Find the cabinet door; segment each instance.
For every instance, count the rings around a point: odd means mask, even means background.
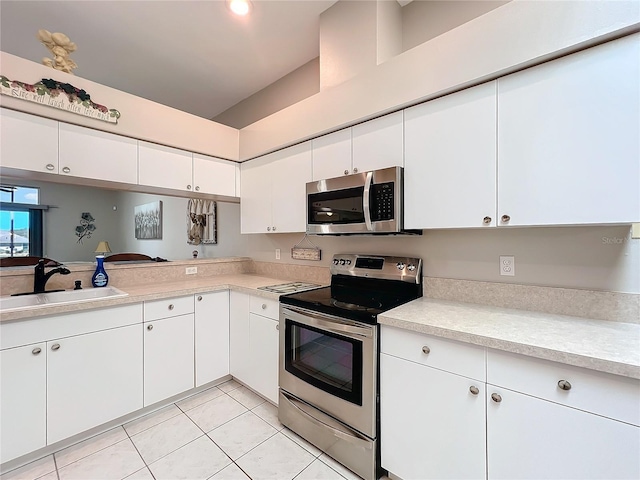
[[[195,387],[200,386],[229,374],[229,291],[223,291],[195,295]]]
[[[353,141],[353,153],[352,172],[356,173],[396,166],[404,166],[403,139],[403,112],[399,111],[352,127]]]
[[[137,140],[87,128],[61,123],[59,137],[59,156],[60,174],[69,176],[102,180],[132,184],[137,184],[137,174],[138,166],[137,162],[138,150]]]
[[[0,351],[0,464],[45,446],[46,440],[46,343],[41,343]]]
[[[279,366],[278,361],[279,343],[278,321],[251,313],[249,316],[249,349],[248,353],[252,367],[250,378],[247,384],[253,389],[274,403],[278,403],[278,370]]]
[[[290,232],[305,232],[307,216],[306,199],[306,183],[312,181],[311,141],[285,149],[279,153],[279,159],[273,164],[272,177],[272,213],[273,223],[272,230],[277,233]]]
[[[237,163],[224,160],[213,157],[209,157],[197,154],[193,154],[193,179],[194,189],[196,192],[221,195],[234,197],[238,195],[236,192],[236,176],[239,168]]]
[[[230,295],[230,368],[231,375],[243,382],[247,383],[252,367],[249,357],[249,295],[231,290]]]
[[[405,195],[405,227],[413,229],[477,227],[496,225],[496,81],[485,84],[446,96],[405,110],[405,171],[404,175]]]
[[[498,215],[511,217],[505,225],[541,225],[639,222],[640,218],[640,89],[640,34],[614,41],[499,79],[498,86]]]
[[[383,467],[399,477],[409,479],[427,478],[442,479],[485,479],[485,384],[471,379],[414,363],[382,353],[380,364],[381,461]],[[474,386],[478,393],[474,394],[469,390]]]
[[[0,112],[0,138],[2,147],[0,151],[0,166],[47,173],[58,173],[58,122],[53,120],[2,108]]]
[[[138,159],[139,171],[139,184],[157,187],[186,191],[192,191],[193,187],[192,183],[193,179],[192,174],[192,153],[169,147],[139,141]]]
[[[271,213],[271,195],[273,178],[271,162],[273,158],[273,153],[241,164],[241,201],[240,205],[241,211],[241,233],[245,234],[252,233],[267,233],[267,227],[270,231],[273,224]]]
[[[352,156],[352,128],[347,128],[312,140],[312,181],[327,179],[351,174]]]
[[[194,314],[188,314],[144,323],[144,406],[147,406],[187,390],[194,388]]]
[[[511,391],[487,385],[487,411],[488,479],[495,479],[615,479],[640,479],[640,428],[624,423]],[[493,393],[500,395],[501,400],[498,404],[490,398]]]
[[[143,372],[142,337],[139,324],[118,328],[47,342],[47,444],[53,443],[142,408],[142,376]]]

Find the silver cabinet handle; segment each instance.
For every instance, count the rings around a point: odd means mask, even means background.
[[[187,185],[187,188],[186,186],[187,190],[191,190],[192,186],[191,185]]]
[[[497,394],[498,393],[493,393],[491,396],[491,398],[494,402],[499,403],[503,400],[502,399],[501,395]]]
[[[56,344],[58,343],[51,345],[51,350],[55,351],[60,349],[60,344]]]
[[[276,330],[279,330],[279,324],[276,324]]]
[[[358,173],[358,168],[354,168],[353,171],[353,173]]]
[[[50,171],[53,171],[55,168],[56,167],[52,164],[50,163],[46,165],[46,169]]]
[[[33,355],[37,355],[41,353],[41,348],[37,347],[33,349],[32,352]]]
[[[199,185],[198,187],[197,185],[195,188],[196,191],[199,191],[200,189]]]
[[[486,224],[490,224],[492,220],[492,218],[488,216],[485,216],[483,219],[483,223]]]
[[[267,308],[267,306],[264,302],[261,306],[261,307],[263,310]]]
[[[267,229],[267,231],[271,231],[271,227],[268,226]]]
[[[349,174],[349,170],[344,170],[344,175],[348,175]]]
[[[272,231],[276,231],[276,227],[274,225],[272,228]]]
[[[174,305],[175,304],[169,304],[168,308],[169,310],[173,310],[175,308]]]
[[[197,299],[197,301],[202,301],[203,297],[202,296],[198,296]]]
[[[470,393],[474,395],[478,395],[479,393],[479,389],[475,386],[471,386],[469,389]]]
[[[147,330],[151,331],[153,329],[153,325],[151,324],[150,324],[147,326]]]
[[[65,173],[70,173],[71,169],[69,167],[65,167],[61,170]]]
[[[558,380],[558,387],[562,390],[567,391],[571,389],[572,387],[572,386],[569,381],[564,380],[560,380],[559,382]]]
[[[510,216],[508,215],[502,215],[501,220],[504,223],[506,223],[510,221]]]
[[[422,352],[425,354],[429,354],[430,352],[430,348],[427,346],[423,346],[422,348]]]

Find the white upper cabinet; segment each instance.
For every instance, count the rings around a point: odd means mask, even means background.
[[[138,159],[139,165],[139,184],[142,185],[185,191],[193,191],[192,158],[193,153],[173,148],[140,141],[139,141]]]
[[[311,142],[306,142],[241,164],[241,233],[302,232],[306,231],[306,183],[312,180],[312,165]]]
[[[193,153],[193,185],[196,192],[221,195],[234,197],[238,195],[236,192],[236,181],[239,174],[239,166],[237,163]]]
[[[405,171],[404,179],[405,191],[405,227],[411,229],[478,227],[496,225],[496,82],[493,81],[410,108],[405,111]]]
[[[370,171],[395,166],[404,166],[403,141],[403,111],[399,111],[352,127],[352,146],[353,150],[352,167],[353,173]]]
[[[0,166],[47,173],[58,173],[58,122],[56,121],[2,108],[0,112]]]
[[[352,128],[347,128],[312,140],[312,159],[313,170],[312,181],[332,178],[352,173]]]
[[[59,123],[59,173],[63,175],[132,184],[137,184],[137,161],[138,149],[137,140],[100,131],[63,123]]]
[[[632,35],[498,79],[498,215],[511,218],[500,225],[547,225],[639,222],[640,218],[640,67],[640,35]]]

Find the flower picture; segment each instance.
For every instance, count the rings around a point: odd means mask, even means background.
[[[78,243],[82,244],[85,238],[91,238],[92,233],[96,230],[95,221],[94,217],[88,212],[83,212],[81,215],[80,225],[76,226],[75,230],[75,234],[79,237],[77,241]]]

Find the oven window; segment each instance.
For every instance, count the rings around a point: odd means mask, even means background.
[[[345,337],[313,327],[302,324],[286,319],[285,348],[285,369],[297,377],[314,386],[326,392],[358,405],[362,405],[362,341]]]
[[[317,193],[309,195],[308,204],[308,223],[313,224],[343,224],[364,223],[363,195],[364,187],[355,187],[336,191]]]

